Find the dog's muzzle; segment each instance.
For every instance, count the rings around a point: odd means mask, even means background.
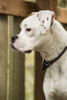
[[[12,36],[11,39],[11,48],[15,49],[16,50],[17,50],[14,45],[14,43],[16,40],[17,38],[18,40],[18,36]],[[32,52],[32,50],[26,50],[28,51],[24,51],[24,53],[28,53],[28,54]]]
[[[12,36],[11,39],[11,48],[16,49],[13,44],[16,40],[18,37],[19,36]]]

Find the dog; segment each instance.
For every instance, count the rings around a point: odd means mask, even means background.
[[[11,41],[11,46],[12,48],[17,50],[23,53],[31,53],[33,49],[34,50],[39,51],[44,61],[42,62],[46,61],[46,64],[47,64],[51,65],[49,66],[48,67],[44,64],[44,67],[47,67],[46,70],[46,71],[43,83],[43,89],[46,99],[47,100],[67,100],[67,50],[66,52],[67,48],[67,32],[60,23],[61,22],[59,22],[55,19],[55,15],[53,11],[46,10],[42,10],[38,12],[34,12],[33,11],[32,16],[29,16],[22,21],[20,25],[20,28],[21,30],[19,34],[15,36],[12,36]],[[53,62],[51,63],[47,63],[48,62]]]

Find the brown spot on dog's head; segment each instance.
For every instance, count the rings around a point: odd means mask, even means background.
[[[40,20],[39,15],[40,14],[37,14],[38,20]]]
[[[46,29],[46,27],[43,28]]]
[[[38,19],[39,18],[39,14],[37,14]]]
[[[27,27],[27,24],[23,25],[26,27]]]
[[[43,23],[42,26],[44,26]]]
[[[49,20],[48,16],[47,18],[47,22]]]
[[[41,22],[44,23],[44,20]]]

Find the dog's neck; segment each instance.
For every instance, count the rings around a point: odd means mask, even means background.
[[[67,47],[67,33],[62,26],[58,21],[54,20],[53,25],[52,25],[50,30],[48,31],[47,35],[50,35],[48,36],[47,36],[45,40],[44,39],[42,46],[41,44],[41,49],[39,51],[41,55],[43,58],[43,59],[50,60],[51,60],[58,56],[61,51],[65,48],[66,45]]]

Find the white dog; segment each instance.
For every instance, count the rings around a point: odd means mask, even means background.
[[[18,50],[19,51],[23,53],[25,53],[23,52],[29,53],[33,50],[35,50],[39,52],[40,52],[41,55],[44,61],[43,62],[43,69],[47,68],[46,73],[44,79],[43,88],[46,99],[47,100],[67,100],[67,50],[66,52],[67,48],[67,33],[59,22],[55,20],[55,16],[53,11],[43,10],[44,11],[35,12],[30,16],[23,20],[23,21],[20,26],[21,29],[20,34],[16,35],[18,36],[13,36],[12,39],[11,47]]]

